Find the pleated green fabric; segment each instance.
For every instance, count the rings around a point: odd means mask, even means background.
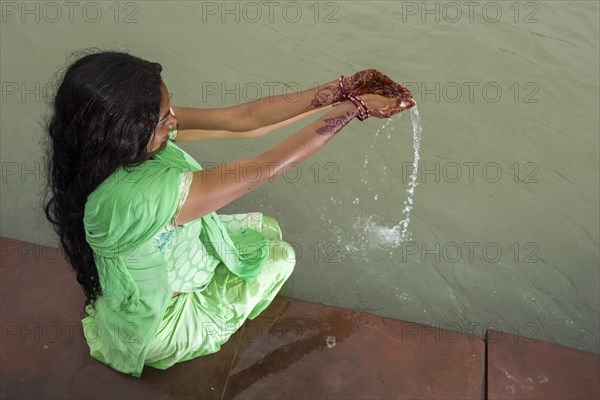
[[[205,289],[200,292],[188,292],[172,298],[147,355],[145,364],[154,368],[165,369],[177,362],[185,361],[199,356],[216,352],[247,319],[254,319],[268,306],[293,271],[295,260],[291,246],[281,240],[280,228],[276,220],[265,215],[261,231],[265,237],[269,238],[269,260],[255,280],[245,280],[232,273],[222,264],[218,265],[213,277]],[[250,327],[246,329],[255,332]]]
[[[157,232],[169,225],[179,207],[181,174],[202,170],[201,166],[190,156],[168,139],[166,148],[138,166],[118,169],[87,198],[84,217],[86,239],[93,250],[102,290],[93,307],[86,307],[87,317],[81,320],[91,356],[119,371],[140,377],[145,363],[163,369],[175,363],[218,350],[233,332],[211,328],[207,331],[207,322],[218,320],[222,327],[226,324],[238,326],[248,317],[254,317],[265,308],[292,272],[295,262],[293,248],[281,240],[278,222],[264,216],[265,227],[228,230],[215,211],[174,230],[179,237],[176,251],[169,249],[167,241],[158,246]],[[173,298],[166,267],[168,261],[202,273],[189,275],[207,278],[197,286],[202,288]],[[192,224],[199,224],[200,235],[190,238],[185,236]],[[195,244],[195,254],[177,250],[196,240],[200,242]],[[201,336],[182,335],[181,332],[201,332]],[[279,232],[279,237],[268,236],[272,231]],[[188,316],[177,319],[173,315]],[[232,311],[227,319],[226,310]]]

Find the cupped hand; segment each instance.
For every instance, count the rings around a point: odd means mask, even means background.
[[[391,96],[384,96],[377,94],[364,94],[361,98],[369,110],[372,116],[379,118],[388,118],[414,106],[416,104],[410,99],[406,99],[397,94],[399,92],[391,92]]]
[[[389,97],[399,96],[407,100],[411,99],[412,96],[409,90],[401,85],[393,81],[390,77],[375,69],[367,69],[356,73],[351,76],[342,79],[342,83],[347,93],[351,93],[358,96],[369,94],[378,94],[382,96]],[[415,105],[413,100],[413,104],[411,107]]]

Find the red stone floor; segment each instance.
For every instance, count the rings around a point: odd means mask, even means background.
[[[488,330],[487,340],[475,336],[279,296],[256,320],[247,321],[217,353],[178,364],[165,371],[146,367],[140,379],[119,373],[91,358],[81,328],[83,294],[61,252],[56,249],[0,236],[1,255],[0,290],[2,335],[0,353],[0,398],[5,399],[64,398],[99,399],[141,398],[146,399],[451,399],[600,399],[600,355]]]

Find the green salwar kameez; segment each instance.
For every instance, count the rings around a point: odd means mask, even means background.
[[[166,147],[150,159],[134,167],[120,168],[100,185],[88,198],[85,209],[84,222],[86,239],[92,248],[103,294],[97,298],[94,307],[85,307],[88,314],[82,321],[84,333],[93,357],[119,371],[140,377],[144,366],[166,369],[176,363],[218,351],[245,320],[255,318],[267,307],[292,273],[295,263],[294,249],[282,240],[280,227],[275,219],[258,213],[218,215],[214,212],[178,227],[175,220],[187,196],[194,172],[203,169],[193,158],[171,141],[177,131],[172,131]]]

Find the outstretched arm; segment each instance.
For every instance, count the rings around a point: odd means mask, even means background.
[[[308,112],[321,109],[332,104],[333,100],[339,93],[338,80],[323,85],[293,94],[264,97],[250,102],[227,108],[219,108],[207,109],[172,106],[173,110],[178,120],[178,130],[183,131],[187,130],[222,131],[244,133],[252,132],[263,127],[277,124]]]
[[[293,120],[281,126],[298,120],[293,118],[298,116],[305,117],[307,112],[315,111],[345,100],[338,80],[333,80],[323,85],[299,92],[292,97],[288,95],[270,96],[228,108],[204,109],[184,107],[172,107],[178,120],[178,129],[182,131],[189,130],[200,130],[204,133],[197,132],[194,136],[225,137],[248,137],[259,136],[279,127],[279,123],[284,121]],[[387,76],[374,69],[370,69],[358,72],[342,80],[342,85],[348,93],[359,95],[370,93],[392,98],[392,97],[410,99],[410,93],[407,89],[396,83]],[[223,131],[232,133],[236,131],[239,135],[223,134]]]
[[[240,132],[221,130],[210,130],[192,129],[182,130],[178,129],[176,142],[181,142],[223,138],[253,138],[263,136],[273,131],[296,122],[320,111],[323,109],[314,109],[275,124],[262,127],[249,131]]]

